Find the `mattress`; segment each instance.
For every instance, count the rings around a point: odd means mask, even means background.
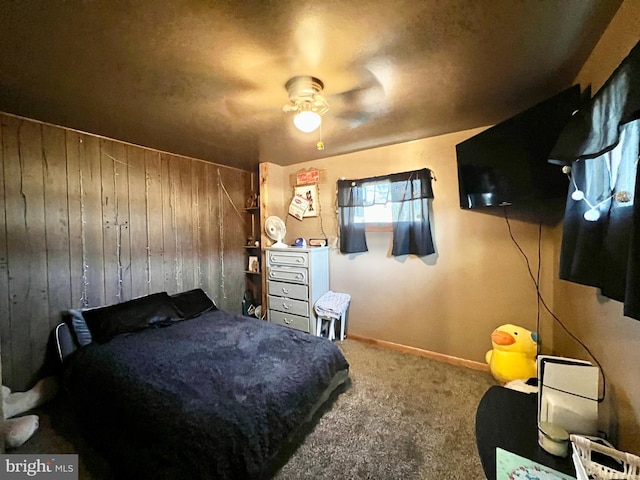
[[[66,363],[65,382],[79,420],[86,434],[111,463],[118,478],[191,479],[268,479],[281,464],[284,451],[290,449],[319,408],[348,384],[348,363],[337,346],[326,339],[252,318],[234,315],[220,310],[212,310],[196,318],[176,322],[170,325],[117,336],[106,343],[92,343],[79,349]]]

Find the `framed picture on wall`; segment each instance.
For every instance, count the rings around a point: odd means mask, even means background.
[[[259,273],[260,270],[259,265],[259,261],[258,256],[249,256],[248,265],[248,271],[251,272]]]
[[[318,199],[318,189],[317,184],[310,184],[312,185],[295,186],[295,195],[300,196],[305,199],[310,203],[303,214],[303,217],[314,217],[318,216],[318,210],[319,206]]]

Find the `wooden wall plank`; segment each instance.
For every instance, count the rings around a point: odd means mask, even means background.
[[[11,331],[9,299],[8,257],[7,246],[7,232],[5,192],[5,177],[4,170],[9,160],[5,161],[11,154],[11,149],[15,147],[15,143],[8,139],[5,141],[4,136],[11,136],[11,122],[8,122],[6,117],[2,116],[0,119],[0,159],[2,163],[0,167],[0,283],[0,364],[11,365],[12,360]],[[4,368],[1,379],[3,385],[9,385],[13,384],[13,372],[11,368]],[[6,156],[5,149],[7,150]]]
[[[114,141],[113,146],[113,156],[115,179],[117,210],[116,224],[118,228],[118,260],[120,272],[120,301],[132,299],[131,245],[130,220],[129,181],[128,177],[129,173],[127,145],[120,142]],[[138,208],[142,206],[135,206]]]
[[[213,172],[214,184],[216,185],[215,204],[215,211],[216,215],[215,222],[217,229],[218,261],[219,277],[218,283],[219,295],[217,300],[219,308],[224,308],[228,303],[228,295],[229,285],[227,275],[232,271],[228,269],[227,260],[227,256],[225,246],[227,241],[224,208],[226,203],[220,168],[214,167]]]
[[[248,231],[241,210],[244,205],[245,192],[244,188],[236,190],[230,186],[235,185],[245,185],[248,172],[226,169],[217,169],[223,191],[219,193],[220,201],[220,216],[223,227],[222,247],[224,251],[224,262],[225,296],[221,306],[224,309],[236,313],[241,313],[242,299],[245,288],[244,270],[246,269],[245,260],[244,244]]]
[[[146,177],[145,192],[147,217],[147,243],[149,247],[148,255],[149,257],[149,271],[148,280],[150,293],[159,292],[164,291],[164,283],[163,266],[164,262],[163,213],[163,198],[160,154],[154,151],[146,150],[144,152]]]
[[[81,227],[83,231],[83,245],[85,264],[83,268],[83,274],[85,278],[86,292],[86,299],[82,302],[87,306],[97,306],[106,304],[105,291],[105,280],[103,235],[102,200],[102,184],[100,154],[100,140],[96,137],[84,134],[79,150],[80,175],[82,196],[81,200],[83,213]]]
[[[22,389],[27,389],[32,386],[35,374],[41,365],[46,346],[41,340],[48,337],[48,310],[44,202],[41,125],[35,123],[17,120],[13,125],[15,147],[9,156],[5,156],[5,187],[7,195],[6,215],[8,232],[7,237],[11,327],[11,334],[13,345],[11,366],[15,376],[14,382]]]
[[[66,142],[65,132],[61,129],[46,125],[42,125],[42,151],[44,163],[44,192],[45,214],[46,247],[48,295],[49,303],[49,329],[53,329],[61,320],[60,305],[71,307],[72,298],[71,293],[70,248],[69,229],[69,216],[67,182]]]
[[[146,196],[146,187],[145,152],[138,147],[127,146],[128,167],[128,188],[130,252],[131,252],[130,263],[131,294],[133,298],[151,293],[149,289],[150,285],[149,278],[149,261],[148,208]]]
[[[208,231],[205,240],[209,246],[207,253],[207,266],[209,273],[209,282],[208,289],[204,289],[214,300],[219,307],[221,305],[220,301],[223,295],[222,285],[221,256],[220,227],[218,206],[219,206],[219,192],[217,172],[217,168],[210,164],[206,166],[206,175],[208,188],[206,197],[207,201],[206,208],[206,219],[208,227]]]
[[[20,245],[27,237],[26,227],[24,217],[24,204],[20,187],[20,181],[22,176],[19,147],[19,129],[22,122],[14,118],[5,118],[3,124],[3,154],[6,199],[5,212],[7,235],[8,274],[10,279],[8,284],[9,306],[9,313],[6,331],[2,334],[11,340],[9,348],[4,347],[3,352],[6,357],[3,361],[6,370],[10,370],[16,380],[12,378],[8,380],[14,384],[19,381],[23,385],[30,374],[30,352],[29,323],[26,317],[28,310],[20,311],[22,306],[20,299],[15,291],[16,285],[11,279],[12,270],[19,272],[20,266],[25,264],[28,254],[20,250]]]
[[[164,291],[173,292],[178,291],[177,242],[178,231],[177,228],[177,211],[176,202],[177,198],[175,178],[171,174],[171,155],[165,154],[161,154],[162,207],[163,215],[163,242],[164,254],[163,259]]]
[[[111,140],[102,139],[100,143],[102,178],[102,206],[104,255],[105,297],[107,303],[118,303],[131,298],[130,254],[129,226],[128,179],[128,169],[125,144]]]
[[[173,157],[172,164],[177,166],[178,180],[177,200],[178,212],[177,219],[179,250],[179,262],[180,272],[178,286],[177,284],[178,291],[183,291],[195,288],[194,275],[195,264],[194,257],[193,218],[193,195],[191,167],[194,162],[182,162],[179,158]]]
[[[118,260],[119,253],[118,244],[119,244],[117,219],[118,213],[118,206],[116,192],[116,188],[118,164],[112,160],[114,154],[113,149],[113,141],[106,139],[100,139],[101,190],[101,199],[103,247],[105,290],[105,303],[110,304],[122,301],[121,288],[121,265]]]
[[[208,232],[208,224],[206,204],[207,204],[206,194],[207,188],[206,167],[203,162],[195,162],[192,169],[192,176],[193,196],[192,207],[193,229],[194,258],[195,266],[193,274],[194,280],[194,288],[202,288],[206,293],[207,289],[205,283],[208,273],[208,264],[204,254],[208,246],[207,243],[206,232]]]
[[[83,208],[81,186],[81,178],[82,170],[80,164],[81,153],[84,148],[84,140],[83,135],[70,131],[65,131],[66,166],[67,176],[66,180],[69,227],[69,247],[71,298],[68,307],[61,306],[62,311],[67,308],[79,308],[88,306],[87,299],[87,285],[84,267],[86,263],[84,245],[84,229],[82,223],[85,218]]]
[[[169,160],[169,172],[171,184],[172,226],[176,251],[174,261],[175,284],[173,288],[168,290],[171,293],[179,292],[184,290],[183,266],[184,262],[183,252],[185,240],[182,238],[183,228],[182,214],[184,207],[182,200],[182,183],[180,162],[176,161],[175,157],[171,156]]]
[[[47,267],[44,183],[44,173],[42,137],[42,125],[31,122],[24,122],[20,129],[20,154],[23,165],[22,192],[26,207],[25,216],[29,246],[29,267],[27,271],[21,269],[22,283],[20,291],[25,284],[29,287],[23,299],[29,304],[30,340],[30,358],[32,375],[23,386],[24,390],[31,387],[38,381],[36,376],[45,359],[46,349],[46,343],[42,343],[42,338],[47,338],[50,332],[48,315],[49,311],[49,295]],[[13,273],[10,268],[10,279]]]

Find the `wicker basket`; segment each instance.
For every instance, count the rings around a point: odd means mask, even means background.
[[[576,469],[577,480],[640,480],[640,457],[602,445],[582,436],[571,434],[570,439],[572,444],[573,452],[572,458]],[[597,452],[612,458],[620,464],[620,470],[615,469],[602,465],[591,458],[591,452]]]

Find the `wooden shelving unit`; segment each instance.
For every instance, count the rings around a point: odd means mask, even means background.
[[[245,205],[245,211],[249,225],[248,232],[244,247],[246,253],[245,258],[245,296],[250,293],[252,300],[251,304],[255,307],[262,304],[262,260],[262,252],[260,222],[260,216],[258,184],[255,178],[256,174],[251,174],[250,188]],[[243,314],[247,315],[247,307],[246,302],[243,302]]]

